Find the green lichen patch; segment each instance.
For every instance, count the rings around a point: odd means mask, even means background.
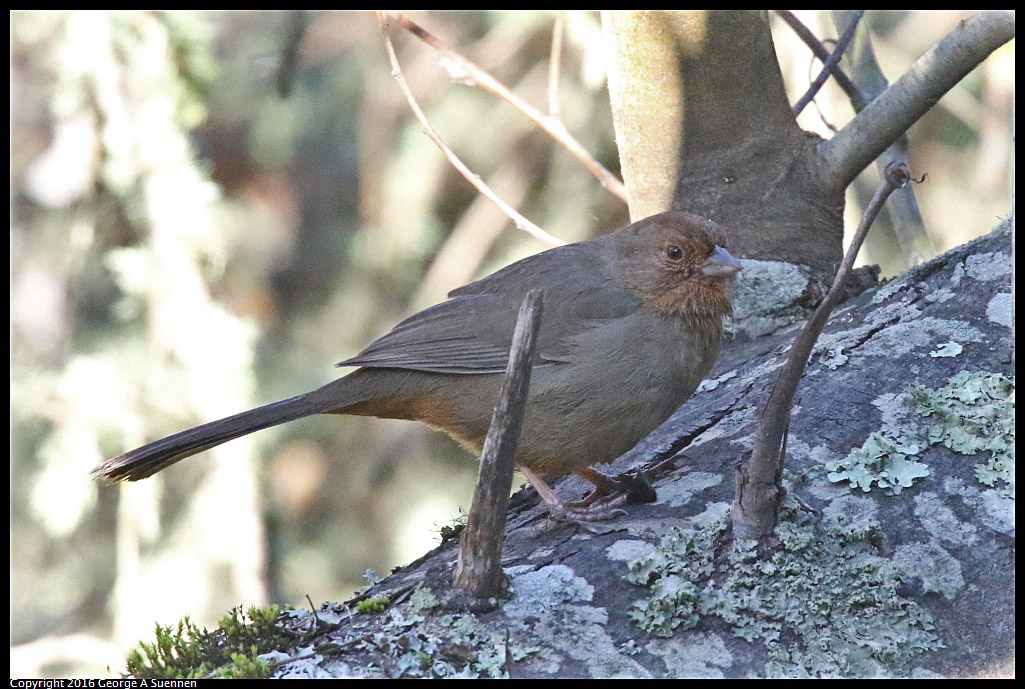
[[[899,494],[903,489],[911,486],[915,480],[929,475],[930,471],[926,465],[908,458],[919,453],[922,447],[915,443],[905,443],[901,440],[879,432],[871,433],[861,448],[854,449],[844,458],[827,461],[824,465],[829,472],[827,478],[832,482],[848,481],[852,488],[858,488],[867,493],[876,485],[889,495]]]
[[[988,459],[976,465],[976,477],[983,484],[998,488],[1006,497],[1015,497],[1014,460],[1015,430],[1014,378],[995,373],[962,371],[949,380],[947,385],[937,390],[918,385],[908,387],[917,412],[930,420],[928,439],[930,444],[940,443],[953,451],[966,455],[989,453]]]
[[[672,529],[652,552],[628,563],[627,581],[650,588],[648,597],[631,605],[630,614],[639,627],[656,636],[671,637],[675,629],[695,627],[700,619],[714,616],[728,623],[736,636],[765,645],[769,658],[766,675],[794,677],[869,677],[907,674],[911,657],[942,647],[928,612],[897,593],[903,572],[887,559],[878,556],[869,542],[879,525],[869,519],[858,522],[860,533],[854,533],[854,523],[844,523],[842,536],[833,532],[829,523],[818,522],[788,505],[776,534],[781,546],[768,556],[759,556],[753,541],[725,542],[726,518],[690,530]]]
[[[176,627],[156,625],[155,643],[140,642],[138,649],[132,651],[127,660],[128,673],[135,678],[144,679],[223,677],[228,678],[264,678],[270,676],[271,668],[267,662],[259,658],[260,654],[288,645],[289,637],[276,625],[281,612],[277,606],[259,607],[253,606],[244,613],[237,607],[220,620],[218,628],[212,632],[199,628],[186,617]]]
[[[939,444],[964,455],[988,454],[987,460],[976,465],[976,477],[982,484],[998,488],[1004,496],[1013,498],[1015,494],[1014,463],[1015,426],[1014,411],[1014,378],[997,373],[964,371],[954,376],[944,388],[934,389],[919,385],[908,386],[905,394],[880,396],[878,405],[884,414],[884,426],[881,431],[870,434],[861,448],[854,449],[844,458],[826,461],[827,478],[833,482],[847,481],[854,488],[867,492],[878,486],[887,494],[898,494],[917,480],[930,474],[929,467],[915,459],[930,446]],[[907,418],[908,413],[912,419],[924,417],[927,421],[924,428]]]
[[[415,612],[422,613],[434,608],[439,605],[440,601],[436,595],[428,589],[420,585],[413,593],[410,597],[408,604],[409,608]]]

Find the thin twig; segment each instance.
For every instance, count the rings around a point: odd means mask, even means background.
[[[312,614],[314,619],[314,629],[318,628],[320,624],[319,616],[317,615],[317,611],[316,607],[313,603],[311,597],[306,593],[306,598],[309,603],[311,607]]]
[[[527,219],[497,196],[489,187],[460,160],[442,140],[440,136],[427,119],[411,91],[405,79],[387,30],[387,21],[384,12],[377,13],[383,38],[392,68],[392,73],[399,85],[424,132],[439,148],[450,162],[472,185],[496,204],[512,219],[516,226],[537,238],[553,246],[562,246],[565,242],[549,234]]]
[[[914,266],[935,255],[936,250],[926,230],[913,187],[909,186],[895,192],[883,210],[883,218],[888,217],[908,266]],[[862,24],[844,56],[843,62],[861,91],[870,100],[885,91],[890,84],[877,62],[869,33]],[[875,164],[881,176],[887,161],[896,159],[909,160],[909,143],[906,134],[902,134],[876,159]],[[832,14],[835,25],[841,28],[849,23],[851,10],[833,10]],[[855,105],[856,113],[860,109]]]
[[[819,61],[825,65],[829,60],[830,52],[804,24],[790,10],[776,10],[777,15],[789,26],[808,47]],[[829,69],[836,80],[837,84],[848,96],[857,112],[869,101],[867,97],[837,64],[833,64]]]
[[[555,16],[549,65],[548,88],[548,116],[561,120],[559,97],[559,83],[564,26],[564,15],[562,10],[555,10]]]
[[[835,49],[829,56],[819,74],[811,84],[806,92],[793,107],[792,111],[795,117],[799,114],[815,96],[825,82],[832,71],[838,64],[844,52],[853,38],[855,31],[864,11],[859,10],[854,13],[850,23],[845,29],[838,41]]]
[[[514,467],[513,462],[527,400],[534,352],[543,308],[542,290],[534,289],[527,293],[521,304],[500,395],[482,451],[480,469],[466,526],[460,536],[460,551],[453,578],[454,587],[470,597],[470,608],[479,611],[486,609],[489,600],[499,595],[503,587],[504,576],[501,564],[501,552]]]
[[[471,81],[507,102],[531,120],[571,153],[593,174],[606,189],[623,200],[627,200],[625,185],[611,172],[595,159],[568,131],[560,119],[550,115],[546,115],[524,101],[504,85],[475,64],[471,62],[441,40],[402,14],[385,12],[387,21],[394,21],[458,65],[465,71]]]
[[[865,211],[861,222],[842,261],[830,290],[796,339],[786,363],[779,375],[759,420],[751,458],[736,473],[737,488],[731,514],[734,537],[740,539],[758,538],[768,535],[777,524],[784,491],[781,482],[785,444],[795,392],[806,367],[809,356],[833,309],[845,293],[845,283],[867,233],[886,200],[894,190],[906,185],[911,179],[908,169],[902,161],[892,161],[886,168],[884,182],[877,190]]]

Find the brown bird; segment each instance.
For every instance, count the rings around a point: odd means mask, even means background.
[[[443,430],[478,454],[483,445],[504,373],[520,303],[529,289],[543,288],[545,300],[524,420],[514,462],[539,493],[553,515],[578,519],[601,518],[608,513],[590,512],[584,506],[616,489],[617,481],[588,467],[614,460],[672,414],[688,398],[711,369],[719,349],[723,318],[732,312],[725,280],[742,267],[717,241],[720,231],[715,223],[690,213],[672,211],[649,217],[596,239],[554,248],[515,263],[491,275],[450,292],[448,300],[409,317],[357,355],[338,364],[361,368],[316,390],[189,429],[122,454],[92,471],[111,481],[143,479],[183,459],[240,436],[314,414],[348,414],[416,420]],[[544,480],[574,472],[597,487],[583,505],[567,506]]]

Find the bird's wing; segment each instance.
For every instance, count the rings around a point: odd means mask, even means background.
[[[535,360],[537,365],[567,361],[567,347],[577,334],[604,321],[621,318],[635,311],[641,305],[637,297],[616,285],[604,246],[597,241],[559,247],[525,259],[480,280],[452,291],[448,300],[409,317],[356,356],[341,362],[340,366],[384,367],[459,374],[495,373],[504,371],[520,304],[527,291],[538,287],[544,291],[544,302]]]

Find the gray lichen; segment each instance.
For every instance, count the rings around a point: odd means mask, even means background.
[[[733,320],[726,325],[727,331],[755,337],[773,332],[805,317],[800,301],[809,285],[810,278],[807,269],[792,263],[742,259],[743,270],[735,278],[733,299]]]
[[[894,554],[893,561],[903,580],[920,579],[925,592],[936,592],[951,600],[965,585],[960,562],[936,542],[928,543],[914,543],[897,547]]]
[[[956,452],[966,455],[989,453],[987,461],[976,464],[976,477],[982,484],[998,487],[1007,497],[1015,497],[1015,466],[1014,457],[1015,435],[1014,400],[1014,378],[995,373],[962,371],[953,377],[946,386],[937,390],[918,385],[908,387],[918,412],[931,421],[927,437],[930,443],[939,443]]]
[[[988,319],[999,324],[1009,328],[1012,326],[1012,309],[1013,305],[1012,294],[1005,292],[1001,292],[994,295],[988,304],[986,312]]]
[[[931,472],[925,464],[915,460],[929,447],[938,443],[965,456],[989,452],[987,460],[976,465],[976,477],[982,484],[998,487],[1005,496],[1014,498],[1014,449],[1015,441],[1014,398],[1014,379],[1000,374],[985,372],[961,372],[953,377],[944,388],[934,389],[919,385],[907,386],[905,394],[884,394],[872,402],[883,412],[883,429],[870,434],[861,448],[855,448],[845,457],[823,462],[831,482],[847,481],[853,487],[868,493],[876,485],[887,494],[897,494]],[[908,418],[909,413],[926,419],[925,427]]]
[[[728,524],[725,517],[690,530],[674,529],[664,535],[656,549],[628,563],[627,581],[650,588],[648,597],[633,604],[629,613],[639,627],[658,637],[674,636],[674,630],[694,627],[703,617],[716,617],[728,623],[736,636],[763,644],[770,660],[764,673],[770,676],[803,677],[869,677],[907,674],[911,657],[943,646],[933,630],[932,616],[913,601],[897,594],[903,575],[893,562],[876,554],[869,541],[879,527],[874,518],[847,520],[840,509],[818,524],[788,505],[776,533],[782,547],[767,557],[760,559],[752,542],[722,542]]]
[[[908,458],[919,453],[922,448],[916,443],[906,443],[878,432],[874,432],[867,438],[862,447],[852,450],[846,457],[826,462],[825,467],[829,471],[827,478],[833,482],[848,481],[852,488],[858,488],[867,493],[876,485],[889,495],[895,495],[913,484],[915,480],[929,475],[930,471],[926,465]]]
[[[1013,269],[1008,253],[1003,252],[990,252],[986,253],[969,255],[965,260],[965,272],[971,278],[982,281],[993,281],[1011,273]]]

